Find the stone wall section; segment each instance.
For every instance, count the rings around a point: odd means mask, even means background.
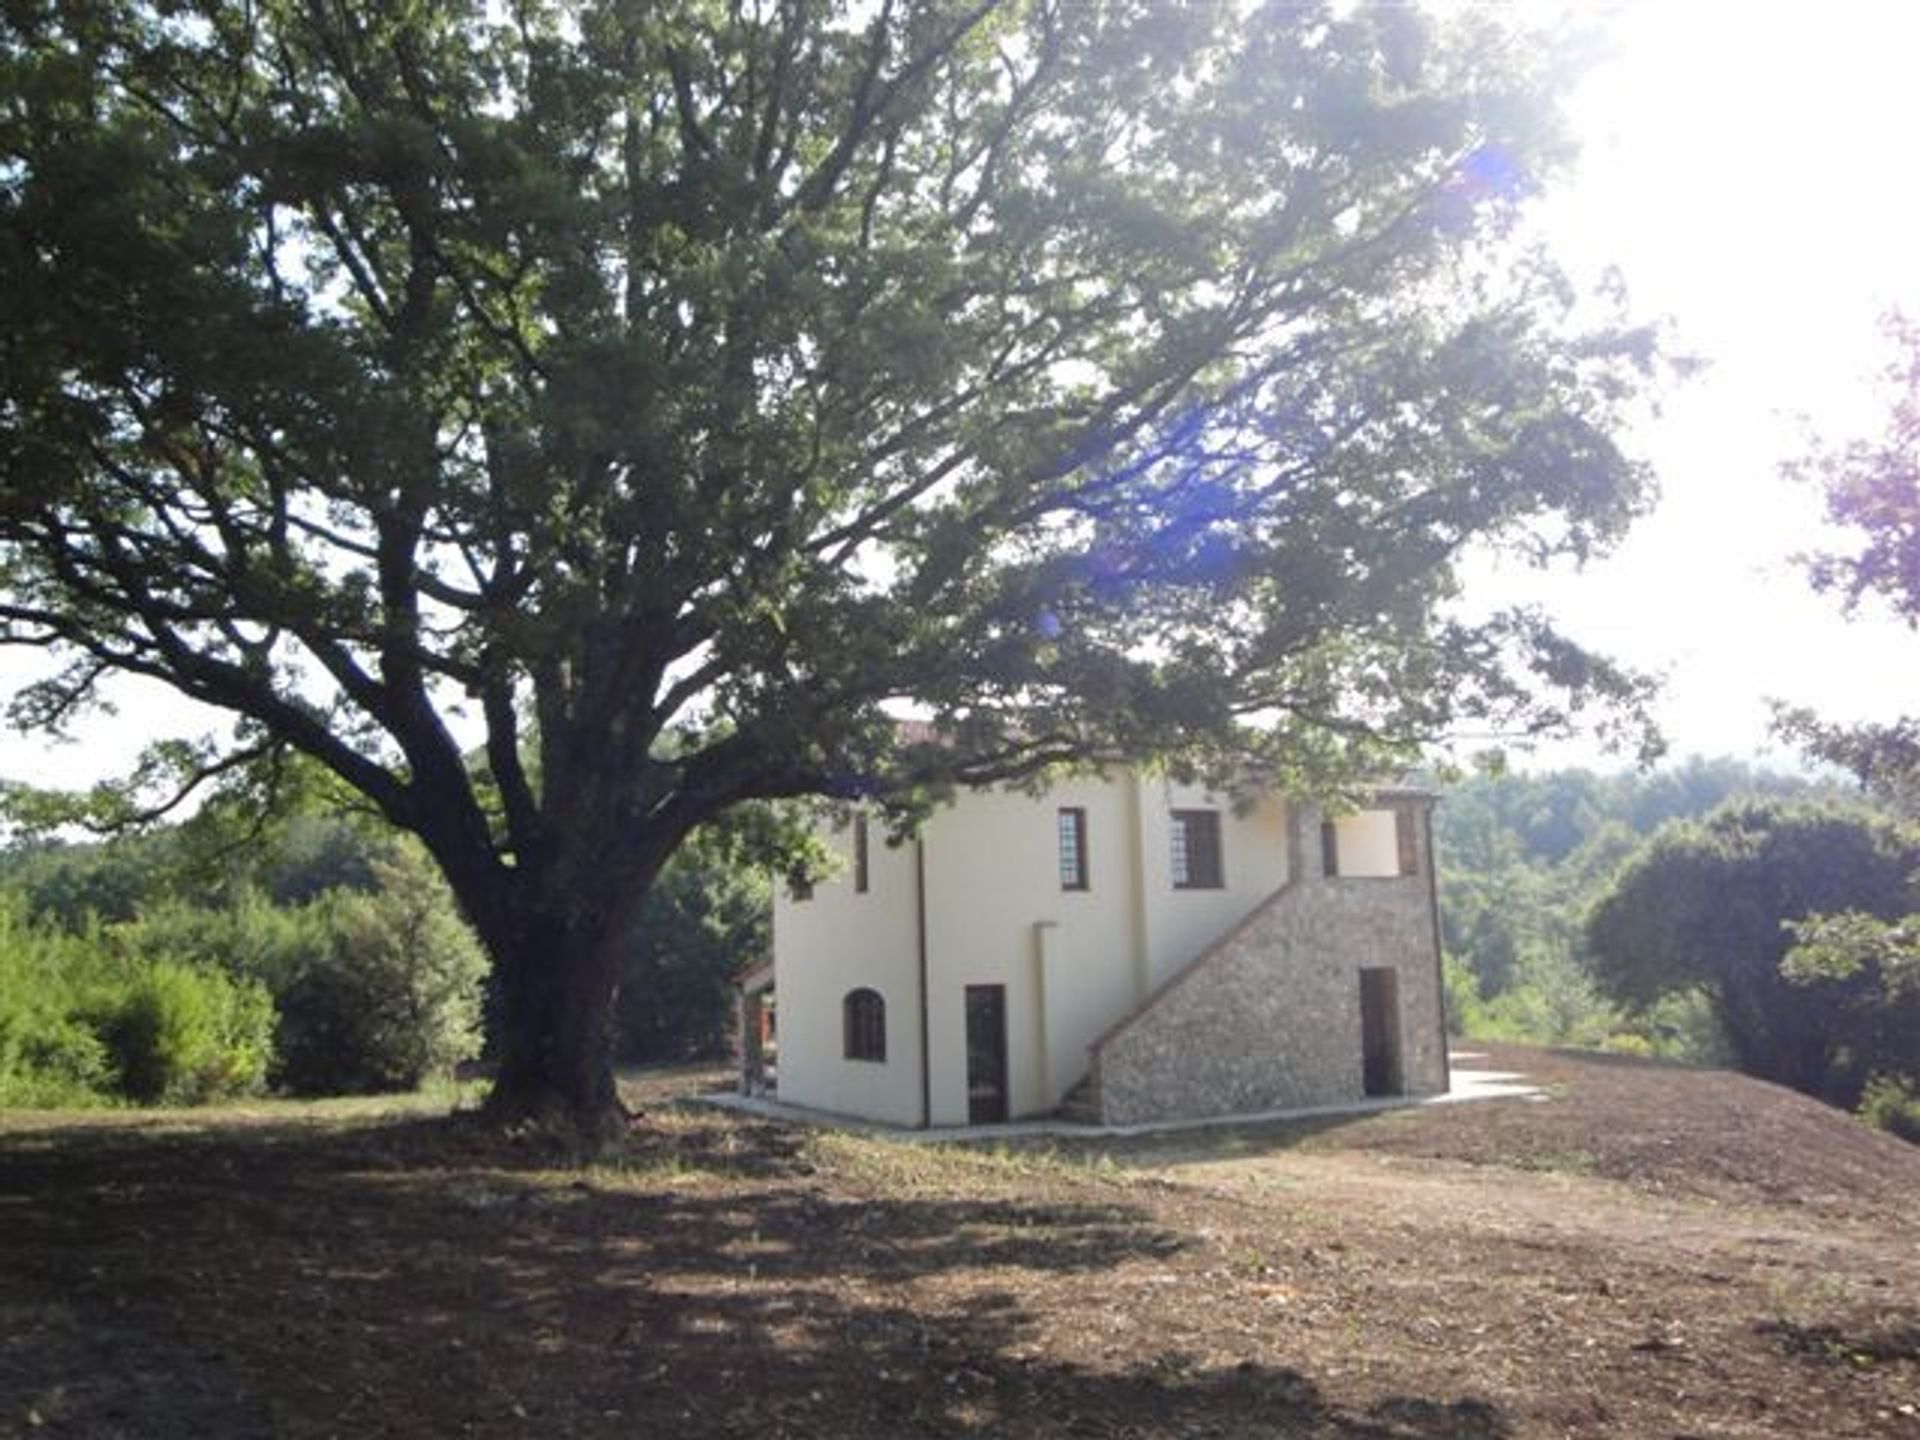
[[[1407,877],[1329,878],[1319,872],[1318,815],[1298,806],[1293,854],[1300,859],[1288,884],[1093,1046],[1093,1084],[1105,1124],[1129,1124],[1331,1105],[1363,1100],[1360,970],[1391,966],[1397,973],[1402,1093],[1418,1095],[1443,1092],[1448,1082],[1430,850],[1429,803],[1418,797],[1396,801],[1415,810],[1418,862]]]

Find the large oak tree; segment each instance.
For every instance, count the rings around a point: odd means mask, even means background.
[[[1280,784],[1332,784],[1455,726],[1549,726],[1595,695],[1632,699],[1634,684],[1524,613],[1468,622],[1449,611],[1462,551],[1484,541],[1544,559],[1603,547],[1646,499],[1646,478],[1612,439],[1652,363],[1648,335],[1604,320],[1514,233],[1522,205],[1567,156],[1556,112],[1565,58],[1479,18],[1437,29],[1416,9],[1195,0],[692,0],[683,4],[13,1],[0,22],[0,639],[53,652],[64,668],[15,703],[24,724],[60,723],[116,671],[154,677],[239,718],[230,742],[160,752],[183,780],[279,749],[305,752],[428,845],[496,962],[500,1108],[600,1119],[614,1107],[604,1039],[627,918],[689,830],[756,798],[910,794],[1120,757],[1263,763]],[[939,744],[890,717],[931,716]]]

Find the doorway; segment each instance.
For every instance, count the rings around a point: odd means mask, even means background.
[[[975,985],[966,987],[965,996],[968,1117],[969,1124],[999,1123],[1008,1120],[1007,1039],[1004,985]]]
[[[1396,1096],[1403,1093],[1400,1038],[1397,971],[1392,967],[1362,968],[1360,975],[1363,1081],[1364,1094],[1369,1098]]]

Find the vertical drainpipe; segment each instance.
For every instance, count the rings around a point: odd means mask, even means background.
[[[1046,1107],[1051,1109],[1055,1103],[1049,1024],[1053,998],[1049,993],[1049,972],[1056,964],[1054,957],[1058,926],[1058,921],[1040,920],[1033,925],[1035,975],[1037,1060],[1040,1088]]]
[[[926,891],[926,871],[924,838],[915,836],[915,894],[917,955],[919,979],[920,1097],[920,1129],[931,1128],[930,1088],[929,1017],[929,966]]]
[[[1144,778],[1137,768],[1128,773],[1128,793],[1130,805],[1132,917],[1134,1004],[1144,1002],[1152,988],[1145,847],[1146,843],[1145,805],[1143,800]]]
[[[1437,893],[1437,865],[1433,842],[1433,811],[1437,802],[1429,802],[1422,807],[1422,851],[1428,886],[1434,955],[1437,1009],[1439,1017],[1439,1039],[1443,1084],[1441,1094],[1451,1090],[1450,1048],[1446,1009],[1446,991],[1439,907]]]

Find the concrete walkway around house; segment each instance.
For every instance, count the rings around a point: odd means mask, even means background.
[[[1501,1099],[1545,1100],[1545,1092],[1516,1072],[1457,1068],[1463,1063],[1483,1059],[1482,1055],[1459,1051],[1451,1056],[1451,1090],[1438,1095],[1408,1098],[1398,1097],[1333,1105],[1127,1125],[1099,1126],[1047,1118],[1006,1123],[911,1129],[784,1103],[765,1097],[718,1092],[700,1097],[698,1102],[764,1119],[916,1142],[947,1143],[1054,1136],[1063,1137],[1135,1136],[1229,1126],[1360,1116],[1411,1107]]]

